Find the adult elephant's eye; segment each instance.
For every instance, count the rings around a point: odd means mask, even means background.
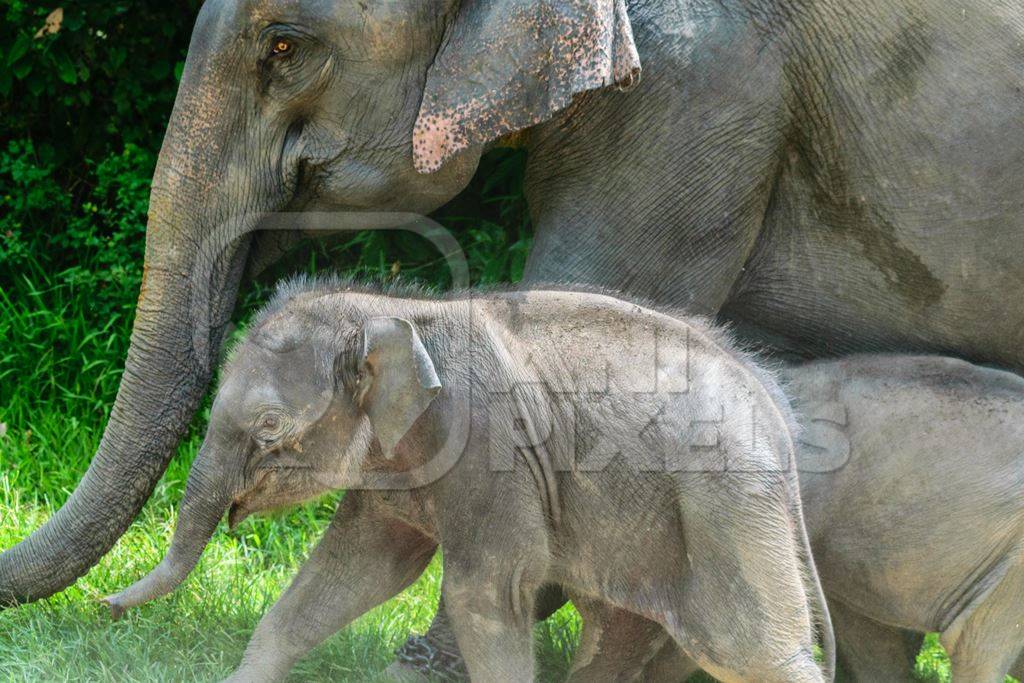
[[[291,41],[284,39],[276,39],[270,55],[276,57],[285,55],[291,52],[293,48]]]

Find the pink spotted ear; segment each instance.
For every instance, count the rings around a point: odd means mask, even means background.
[[[616,84],[627,88],[639,79],[641,66],[624,0],[464,0],[429,73],[413,141],[416,169],[423,174],[438,171],[445,161],[467,147],[486,143],[512,132],[540,123],[570,104],[576,94]]]

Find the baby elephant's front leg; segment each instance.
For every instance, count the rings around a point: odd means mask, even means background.
[[[473,683],[532,683],[534,665],[532,632],[534,609],[533,603],[537,585],[526,585],[520,571],[514,568],[509,572],[505,562],[489,561],[463,563],[449,554],[445,556],[443,594],[450,621]]]
[[[270,681],[283,679],[297,660],[334,633],[375,606],[391,598],[413,582],[424,570],[436,548],[433,542],[412,529],[375,512],[370,493],[351,492],[347,494],[320,543],[287,590],[260,622],[245,652],[241,665],[229,681]]]

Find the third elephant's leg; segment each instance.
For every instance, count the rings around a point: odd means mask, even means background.
[[[678,651],[661,626],[642,617],[600,601],[574,596],[573,602],[581,616],[583,623],[580,645],[575,654],[570,683],[588,683],[593,681],[625,683],[631,681],[666,683],[682,683],[687,677],[686,672],[663,670],[663,677],[653,679],[645,674],[645,667],[666,643],[674,651]],[[682,660],[688,661],[685,655],[681,655]]]
[[[396,662],[388,671],[393,678],[408,681],[427,681],[429,676],[438,676],[453,680],[467,680],[468,676],[445,605],[444,587],[442,587],[442,595],[435,618],[426,634],[412,637],[396,652]],[[546,585],[537,593],[535,607],[537,621],[546,619],[564,605],[567,600],[564,592],[559,586]]]
[[[1024,614],[1024,562],[1019,561],[1007,571],[1005,576],[984,600],[968,615],[964,616],[962,626],[948,630],[942,634],[941,641],[950,656],[953,682],[968,681],[972,683],[1000,683],[1022,655]]]
[[[849,679],[858,683],[875,683],[879,681],[895,683],[915,681],[914,670],[915,662],[923,641],[923,635],[879,623],[860,615],[838,601],[830,600],[829,605],[837,642],[839,666]]]

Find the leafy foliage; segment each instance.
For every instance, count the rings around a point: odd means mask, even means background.
[[[83,159],[99,159],[129,144],[151,149],[158,145],[175,95],[174,83],[183,65],[193,22],[202,0],[68,0],[48,6],[32,0],[4,0],[7,51],[0,58],[7,68],[0,70],[0,128],[14,138],[28,138],[43,142],[40,149],[68,176],[83,171]]]
[[[125,314],[138,290],[150,177],[176,90],[176,80],[184,60],[193,19],[202,0],[128,1],[73,0],[56,7],[23,0],[4,0],[2,11],[8,39],[0,52],[0,127],[5,142],[0,151],[0,286],[7,288],[24,277],[38,281],[41,272],[58,273],[57,283],[93,289],[92,313],[99,320]]]

